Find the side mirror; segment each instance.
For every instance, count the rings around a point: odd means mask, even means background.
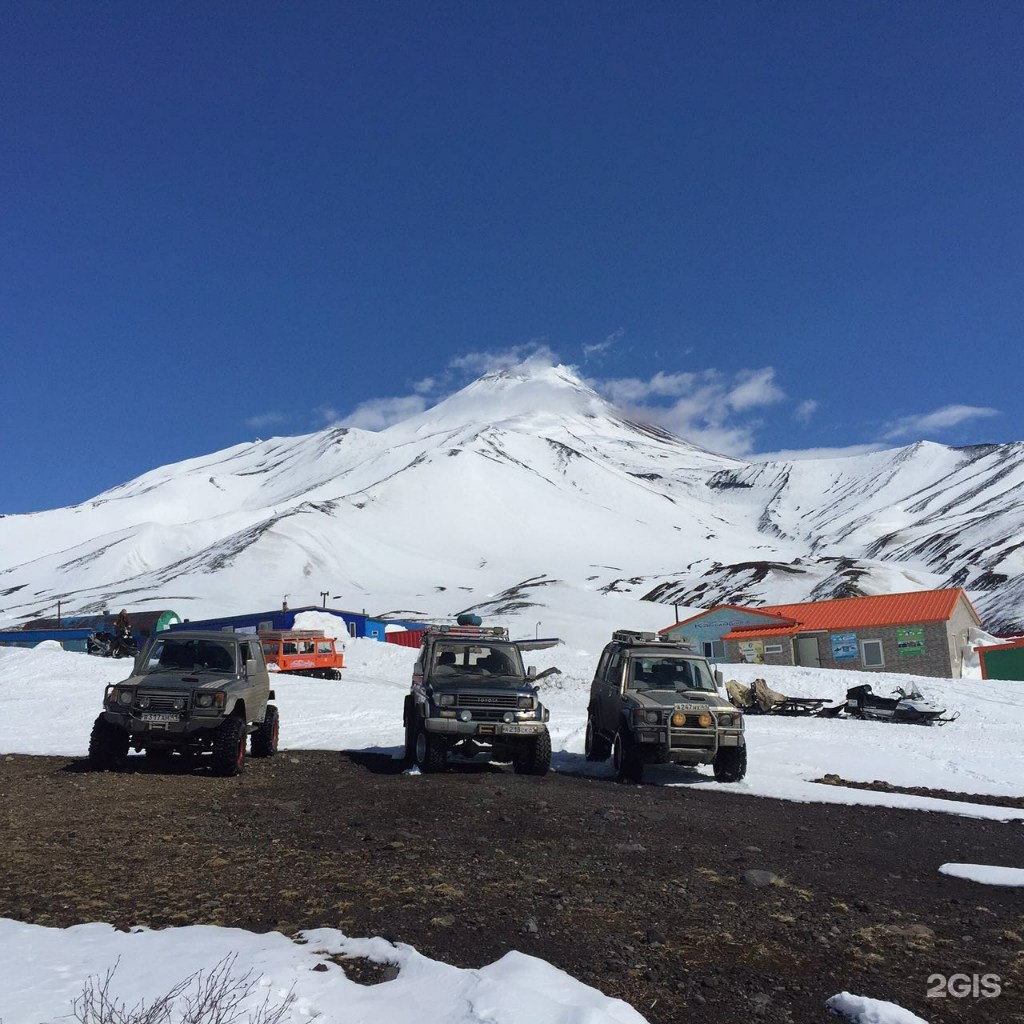
[[[724,674],[720,669],[716,669],[714,672],[715,681],[718,687],[724,686]]]
[[[532,679],[536,676],[537,672],[536,666],[528,666],[527,671],[527,677]]]

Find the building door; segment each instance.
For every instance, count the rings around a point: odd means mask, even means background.
[[[796,640],[796,664],[801,666],[814,667],[820,667],[821,665],[818,642],[818,638],[814,636],[798,636]]]

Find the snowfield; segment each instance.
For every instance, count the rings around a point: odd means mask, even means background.
[[[411,947],[378,939],[352,939],[331,928],[304,932],[300,944],[277,932],[259,935],[236,929],[207,926],[121,932],[106,924],[87,924],[61,930],[0,919],[0,945],[5,951],[5,983],[0,993],[0,1018],[9,1024],[26,1024],[65,1019],[88,977],[101,983],[109,969],[117,965],[110,986],[111,995],[130,1009],[159,997],[200,971],[207,972],[223,962],[237,985],[245,979],[254,983],[237,1007],[242,1021],[256,1020],[263,1013],[281,1012],[280,1024],[361,1024],[369,1021],[410,1024],[644,1024],[644,1018],[624,1002],[607,997],[542,960],[514,951],[482,969],[460,969],[423,957]],[[347,978],[342,968],[326,958],[332,954],[395,964],[398,976],[383,984],[364,986]],[[177,1021],[195,987],[190,985],[175,1003]]]

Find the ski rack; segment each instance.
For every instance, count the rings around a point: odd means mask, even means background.
[[[629,645],[665,645],[692,651],[697,650],[692,644],[675,640],[663,634],[623,629],[613,631],[612,641]]]

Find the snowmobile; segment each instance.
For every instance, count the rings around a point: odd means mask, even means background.
[[[847,689],[845,712],[849,715],[858,719],[931,725],[948,723],[959,717],[959,711],[946,718],[946,710],[927,700],[921,692],[915,688],[908,691],[898,687],[888,699],[874,694],[869,683]]]
[[[109,631],[100,631],[90,634],[86,639],[86,652],[91,655],[116,658],[127,657],[135,657],[138,653],[138,649],[131,637],[119,637]]]

